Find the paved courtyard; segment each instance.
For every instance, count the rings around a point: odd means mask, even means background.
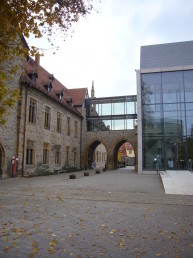
[[[122,257],[164,257],[187,258],[192,257],[193,249],[193,196],[183,195],[166,195],[159,175],[139,175],[130,170],[119,170],[106,172],[96,175],[92,170],[89,177],[83,177],[83,171],[77,173],[77,179],[69,180],[69,174],[61,174],[52,176],[29,178],[20,178],[0,180],[0,218],[1,222],[0,235],[0,257],[73,257],[77,258],[94,257],[111,257],[115,258]]]

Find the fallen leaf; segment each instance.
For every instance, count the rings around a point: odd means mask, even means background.
[[[112,230],[111,230],[110,234],[112,234],[116,232],[118,232],[114,229]]]
[[[63,202],[62,198],[61,197],[57,195],[58,200],[61,202]]]
[[[57,244],[57,240],[53,240],[52,242],[49,242],[50,247],[51,246],[55,246]]]
[[[33,248],[33,253],[36,254],[38,250],[38,248],[36,247]]]
[[[10,246],[6,246],[4,250],[7,251],[11,248],[13,247]]]

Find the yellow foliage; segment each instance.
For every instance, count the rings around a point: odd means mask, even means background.
[[[18,72],[18,66],[12,61],[19,57],[26,57],[29,55],[33,56],[40,53],[40,49],[34,46],[29,49],[23,36],[24,35],[27,39],[31,34],[36,38],[41,38],[44,34],[53,45],[52,41],[56,38],[55,34],[60,33],[60,35],[66,35],[69,28],[73,23],[78,21],[81,16],[84,16],[92,10],[92,0],[76,0],[72,1],[54,0],[1,0],[0,9],[0,87],[0,124],[4,124],[6,122],[5,117],[6,112],[9,108],[13,107],[18,100],[19,94],[18,90],[7,90],[7,82],[10,78],[14,79],[14,77]]]

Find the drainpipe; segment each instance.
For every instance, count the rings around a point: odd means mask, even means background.
[[[80,132],[80,169],[82,169],[82,120],[83,120],[81,117],[81,121]]]
[[[23,150],[22,165],[22,178],[24,175],[24,169],[25,159],[25,155],[26,141],[25,142],[26,138],[26,131],[27,115],[27,105],[28,93],[28,89],[24,88],[26,89],[25,102],[25,107],[24,122],[24,130],[23,135],[24,133],[23,144]]]

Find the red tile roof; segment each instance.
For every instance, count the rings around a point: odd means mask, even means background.
[[[75,106],[82,106],[84,103],[84,101],[88,94],[88,92],[87,88],[78,88],[74,89],[68,89],[69,95],[72,97],[72,101]]]
[[[120,150],[120,153],[121,151],[123,155],[127,155],[126,149],[127,150],[133,150],[133,146],[128,142],[124,142],[126,143],[122,144],[119,150]]]
[[[127,150],[133,150],[133,146],[128,142],[125,142],[125,146]]]
[[[53,82],[51,78],[53,76],[41,66],[36,64],[36,62],[31,58],[29,58],[25,65],[25,74],[21,76],[21,79],[25,84],[26,82],[35,88],[39,90],[51,98],[60,103],[66,107],[79,115],[81,115],[79,111],[76,108],[76,106],[80,106],[84,104],[84,101],[87,94],[87,88],[68,89],[61,83],[55,78],[54,78]],[[33,82],[31,75],[35,73],[37,73],[36,83]],[[51,90],[52,91],[48,92],[47,87],[50,82],[51,82],[52,86]],[[59,97],[60,93],[62,93],[61,100]]]

